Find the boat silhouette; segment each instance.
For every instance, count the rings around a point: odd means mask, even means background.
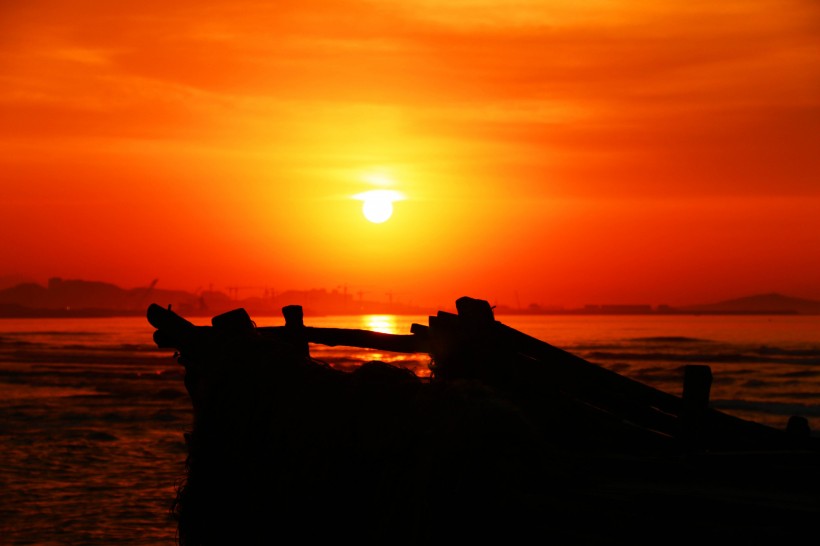
[[[708,406],[712,372],[707,365],[686,365],[682,397],[667,393],[602,367],[499,322],[487,301],[464,296],[456,301],[457,314],[440,311],[406,335],[305,326],[300,305],[283,307],[284,326],[258,328],[243,308],[213,317],[209,326],[197,326],[169,309],[153,304],[147,314],[158,347],[172,349],[185,369],[185,382],[195,416],[189,435],[186,479],[178,491],[174,510],[181,544],[265,543],[298,538],[301,542],[348,539],[375,544],[425,544],[488,539],[522,544],[537,535],[563,543],[604,544],[614,540],[651,541],[674,528],[673,539],[695,540],[706,534],[735,539],[801,537],[820,513],[820,439],[812,435],[805,417],[793,416],[783,430],[733,416]],[[310,357],[310,344],[359,347],[431,355],[430,378],[379,361],[369,362],[348,373]]]

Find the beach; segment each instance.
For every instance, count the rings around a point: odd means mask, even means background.
[[[0,506],[0,533],[7,544],[174,544],[177,527],[170,514],[177,486],[185,475],[185,433],[191,430],[192,407],[183,383],[183,368],[173,359],[173,351],[158,349],[152,339],[153,328],[142,318],[131,318],[0,321],[0,446],[4,454],[0,468],[4,494]],[[680,394],[684,363],[709,364],[714,372],[713,407],[783,429],[790,415],[801,414],[809,420],[814,436],[820,428],[820,317],[680,317],[663,320],[641,317],[501,317],[497,320],[597,363],[671,393]],[[411,370],[421,377],[430,372],[428,355],[400,355],[368,350],[311,346],[312,356],[349,370],[368,360],[383,360]],[[360,317],[306,317],[307,325],[367,329],[406,334],[413,322],[426,322],[426,317],[386,316]],[[283,324],[278,317],[253,317],[259,326]],[[190,318],[197,324],[208,325],[208,318]]]

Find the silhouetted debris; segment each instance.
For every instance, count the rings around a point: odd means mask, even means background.
[[[620,541],[649,542],[663,533],[662,542],[708,537],[740,540],[773,538],[781,541],[802,536],[820,513],[820,449],[799,415],[782,431],[732,417],[707,407],[711,372],[704,366],[690,368],[683,400],[626,378],[497,322],[487,301],[461,297],[457,303],[458,314],[440,312],[425,325],[413,325],[410,337],[362,331],[304,327],[298,305],[285,310],[286,326],[259,329],[241,308],[213,318],[211,326],[196,326],[171,311],[152,304],[147,313],[158,346],[177,349],[194,410],[193,430],[188,435],[187,475],[174,507],[183,546],[353,540],[360,544],[430,544],[496,540],[508,543],[539,542],[601,544]],[[406,352],[423,351],[434,357],[430,380],[377,360],[348,373],[309,357],[309,343],[329,342],[334,345],[375,346]]]

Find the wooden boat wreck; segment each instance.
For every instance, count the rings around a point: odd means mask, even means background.
[[[283,307],[284,326],[258,328],[242,308],[212,318],[211,326],[198,326],[160,305],[149,306],[148,316],[157,346],[176,350],[194,410],[193,430],[187,435],[187,473],[174,507],[182,545],[300,543],[342,539],[371,544],[427,544],[496,540],[508,543],[608,544],[619,541],[681,543],[707,538],[784,543],[814,532],[820,509],[820,439],[812,435],[805,419],[795,415],[783,431],[709,408],[710,368],[701,365],[685,367],[683,395],[678,397],[625,377],[497,322],[487,301],[464,297],[456,302],[457,314],[438,312],[426,325],[414,324],[409,335],[304,326],[300,306]],[[430,379],[382,362],[369,362],[349,373],[311,358],[310,344],[338,345],[431,355]]]

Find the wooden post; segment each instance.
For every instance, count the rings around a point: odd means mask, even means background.
[[[432,374],[432,379],[450,379],[463,376],[462,361],[459,356],[458,316],[439,311],[437,315],[428,317],[428,329],[429,352],[433,360],[431,368]]]
[[[794,415],[789,418],[787,425],[786,431],[793,443],[800,445],[801,444],[807,443],[811,435],[811,429],[807,418],[798,415]]]
[[[219,331],[234,334],[252,332],[255,326],[247,312],[244,308],[238,308],[213,317],[211,321],[214,328]]]
[[[290,305],[282,307],[282,312],[285,319],[285,327],[298,328],[304,327],[303,314],[303,308],[299,305]]]
[[[301,355],[307,357],[309,356],[309,346],[306,335],[303,318],[303,308],[299,305],[289,305],[282,308],[282,312],[285,319],[285,329],[288,339],[293,346],[297,348]]]
[[[513,348],[499,335],[499,324],[496,322],[492,308],[488,301],[464,296],[455,301],[458,314],[461,348],[459,348],[464,364],[463,368],[468,377],[479,379],[494,387],[508,388],[518,374]]]
[[[486,301],[465,296],[460,298],[456,302],[456,306],[459,318],[472,325],[480,325],[485,328],[494,323],[494,316],[491,305]]]
[[[681,411],[679,416],[680,426],[680,439],[687,450],[700,450],[704,444],[705,418],[709,403],[710,391],[713,377],[710,367],[706,365],[686,365],[684,372],[684,380]]]
[[[180,316],[170,309],[170,305],[167,309],[156,304],[151,304],[147,311],[147,318],[150,324],[156,328],[152,338],[159,348],[171,348],[179,350],[181,346],[186,344],[192,334],[197,328],[194,324]]]

